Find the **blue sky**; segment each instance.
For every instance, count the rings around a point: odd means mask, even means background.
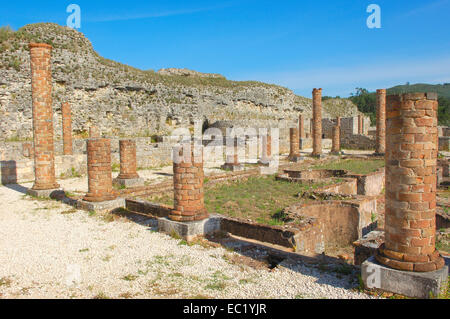
[[[256,80],[282,85],[303,96],[310,96],[313,87],[322,87],[325,95],[348,96],[357,86],[371,90],[411,82],[441,83],[450,81],[450,0],[407,1],[401,0],[338,0],[294,0],[290,1],[242,0],[212,1],[196,0],[110,1],[102,0],[41,1],[16,0],[2,2],[0,9],[0,25],[9,25],[15,29],[30,23],[53,22],[65,26],[68,15],[66,8],[71,2],[81,7],[81,31],[89,38],[100,55],[141,69],[157,69],[169,67],[187,68],[203,72],[222,74],[233,80]],[[371,3],[380,5],[382,29],[369,29],[365,23],[369,15],[366,10]]]

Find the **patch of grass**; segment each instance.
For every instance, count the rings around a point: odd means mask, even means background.
[[[84,248],[86,249],[80,249],[79,252],[82,253],[90,251],[89,250],[89,248]]]
[[[0,277],[0,287],[10,287],[12,283],[12,280],[10,278],[6,277],[2,277],[1,279]]]
[[[129,281],[135,281],[138,277],[138,276],[130,274],[127,275],[121,278],[122,280]]]
[[[98,294],[93,297],[93,299],[111,299],[105,294],[106,293],[100,292]]]
[[[111,167],[113,172],[119,172],[120,170],[120,164],[116,163],[113,163]]]
[[[368,174],[376,171],[380,168],[386,166],[384,160],[365,160],[351,159],[349,160],[340,160],[335,162],[319,165],[314,166],[311,168],[316,169],[341,170],[345,170],[355,174]]]
[[[61,212],[62,216],[63,215],[73,214],[77,212],[77,210],[75,209],[71,209],[66,211]]]
[[[311,185],[305,185],[276,180],[274,176],[265,176],[261,177],[252,177],[246,180],[233,181],[225,184],[218,184],[205,187],[205,205],[208,211],[213,214],[217,214],[244,219],[249,219],[259,223],[271,225],[283,225],[284,223],[281,211],[286,207],[298,202],[298,194],[306,191],[315,189],[326,185],[326,183],[319,183]],[[150,201],[167,205],[173,206],[173,195],[168,194],[163,196],[149,198]]]

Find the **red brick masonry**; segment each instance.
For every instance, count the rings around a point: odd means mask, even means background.
[[[132,140],[119,140],[120,156],[120,173],[117,179],[136,179],[140,177],[137,173],[136,147],[136,142]]]
[[[32,190],[48,190],[60,188],[56,181],[55,173],[54,152],[54,143],[52,97],[51,56],[52,46],[45,44],[29,43],[30,54],[32,83],[32,106],[33,120],[34,142],[35,182]]]
[[[203,185],[204,181],[203,162],[203,150],[198,146],[200,149],[199,154],[195,154],[193,146],[189,147],[185,145],[184,149],[182,146],[174,148],[174,154],[178,153],[182,159],[179,164],[174,160],[173,168],[174,174],[174,210],[172,210],[169,216],[171,220],[184,222],[191,221],[197,221],[205,219],[209,217],[204,204],[204,190]],[[191,153],[189,157],[189,152]]]
[[[376,146],[376,154],[385,154],[386,142],[386,89],[378,89],[377,92],[377,123]]]
[[[63,154],[66,155],[73,155],[72,136],[72,125],[71,112],[71,108],[69,103],[65,102],[64,104],[63,102],[61,107],[62,113],[62,118],[63,140]]]
[[[111,151],[110,140],[101,138],[87,140],[87,162],[89,191],[84,198],[85,201],[92,202],[102,202],[117,199],[118,193],[113,190],[112,185]]]
[[[313,92],[313,149],[312,156],[318,156],[322,154],[322,89],[314,89]]]
[[[441,269],[444,265],[444,261],[435,248],[436,202],[436,190],[437,140],[437,117],[438,103],[436,94],[428,93],[411,93],[413,94],[393,95],[387,97],[386,155],[386,176],[385,243],[378,251],[376,257],[379,262],[390,267],[401,270],[419,272],[426,272]]]

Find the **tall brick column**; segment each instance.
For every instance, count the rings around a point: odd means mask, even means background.
[[[119,140],[120,158],[120,173],[117,179],[135,179],[139,178],[137,171],[136,148],[136,142],[133,140]]]
[[[113,200],[117,198],[118,194],[113,190],[112,185],[111,151],[110,139],[101,138],[87,139],[87,159],[88,181],[88,185],[89,189],[88,192],[84,198],[85,201],[92,202],[101,202]]]
[[[337,118],[336,123],[337,124],[333,127],[332,134],[332,146],[331,153],[334,154],[339,154],[341,149],[340,142],[340,118]]]
[[[288,159],[291,161],[298,161],[300,157],[299,138],[299,133],[298,128],[290,128],[290,153]]]
[[[66,155],[73,155],[72,136],[72,125],[71,108],[69,103],[65,102],[66,103],[62,103],[62,108],[61,106],[62,114],[62,119],[63,139],[63,154]]]
[[[385,153],[386,143],[386,89],[378,89],[377,92],[377,121],[376,126],[377,124],[376,143],[376,154],[381,155]]]
[[[300,114],[299,117],[299,136],[301,139],[305,138],[304,120],[304,118],[303,114]]]
[[[358,134],[362,135],[364,134],[363,119],[364,121],[363,116],[363,115],[359,114],[361,115],[358,115]]]
[[[31,190],[37,191],[46,190],[50,190],[59,188],[55,175],[54,148],[53,114],[52,101],[51,55],[52,46],[45,44],[29,43],[31,63],[32,103],[34,142],[35,183]]]
[[[318,156],[322,155],[322,89],[314,89],[313,92],[313,149],[312,156]]]
[[[174,154],[180,154],[181,160],[179,164],[175,159],[173,164],[174,178],[174,210],[171,211],[169,218],[174,221],[188,222],[189,221],[197,221],[205,219],[209,217],[204,204],[204,191],[203,184],[204,180],[203,163],[203,149],[195,157],[194,148],[191,144],[190,153],[190,157],[188,152],[184,153],[184,151],[190,147],[174,147]]]
[[[438,149],[437,140],[437,117],[438,103],[436,94],[414,93],[413,94],[393,95],[387,97],[387,122],[386,133],[388,137],[386,144],[386,176],[385,243],[378,251],[376,258],[380,263],[395,269],[418,272],[427,272],[441,269],[444,265],[444,261],[435,248],[436,206],[436,170]]]

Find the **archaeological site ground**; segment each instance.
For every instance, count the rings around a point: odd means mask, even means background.
[[[374,122],[348,99],[324,98],[326,88],[311,88],[311,98],[303,98],[284,88],[259,82],[235,82],[218,75],[179,69],[143,71],[102,58],[80,32],[53,24],[33,24],[14,31],[2,30],[0,88],[0,298],[193,299],[305,299],[449,298],[448,271],[450,248],[450,127],[438,125],[438,93],[430,92],[388,94],[385,88],[376,91],[376,118]]]

